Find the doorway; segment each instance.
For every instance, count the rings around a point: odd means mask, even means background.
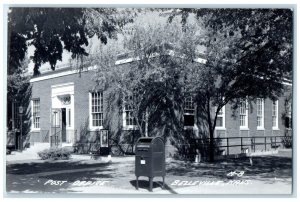
[[[66,142],[67,141],[66,132],[66,108],[53,108],[51,114],[52,114],[51,123],[51,135],[50,139],[51,147],[53,146],[57,147],[62,145],[61,144]]]
[[[62,124],[61,122],[62,126],[62,142],[65,143],[67,138],[66,137],[66,108],[63,108],[61,109],[62,113]]]

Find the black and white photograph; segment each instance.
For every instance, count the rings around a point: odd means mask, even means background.
[[[210,195],[291,196],[295,193],[294,162],[294,96],[295,6],[290,5],[255,7],[239,6],[225,7],[200,6],[153,6],[133,5],[129,6],[81,5],[29,5],[7,5],[4,14],[5,18],[6,63],[2,64],[5,71],[5,109],[3,137],[6,145],[4,158],[5,180],[4,188],[7,195],[16,196],[24,194],[49,194],[53,197],[59,194],[110,194],[179,196],[184,195]]]

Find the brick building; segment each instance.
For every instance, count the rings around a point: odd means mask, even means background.
[[[134,143],[137,137],[133,131],[137,130],[130,112],[130,108],[123,108],[122,114],[116,114],[117,119],[109,125],[105,124],[107,103],[107,92],[100,92],[94,91],[95,84],[92,79],[95,74],[95,68],[91,67],[84,71],[79,75],[77,71],[67,67],[53,71],[43,72],[39,77],[33,77],[30,82],[32,86],[31,109],[31,120],[30,143],[43,142],[49,142],[49,146],[55,144],[62,146],[72,146],[79,142],[95,142],[98,134],[100,134],[100,142],[102,147],[107,145],[108,134],[116,128],[121,127],[122,133],[127,134],[127,143]],[[222,147],[223,154],[243,152],[244,147],[252,152],[262,150],[268,150],[272,148],[272,141],[280,142],[280,139],[275,140],[275,136],[282,136],[287,133],[291,133],[291,102],[288,98],[291,94],[291,83],[286,82],[285,85],[286,90],[283,96],[274,102],[269,99],[259,99],[249,107],[249,103],[242,103],[234,117],[230,106],[225,106],[219,114],[217,124],[215,136],[223,138],[220,145],[240,145],[235,147]],[[197,133],[197,127],[193,121],[195,114],[192,99],[186,97],[185,102],[184,124],[186,129],[192,129]],[[256,148],[249,146],[256,140]],[[168,145],[170,152],[172,147]],[[258,137],[254,139],[251,137]]]

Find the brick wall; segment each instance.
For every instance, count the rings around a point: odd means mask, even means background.
[[[32,82],[32,99],[36,98],[40,98],[40,115],[41,113],[40,124],[41,130],[50,130],[51,94],[51,85],[63,84],[70,82],[74,82],[74,106],[75,112],[73,112],[75,117],[74,120],[75,125],[74,130],[77,130],[77,135],[80,135],[80,129],[88,119],[89,113],[89,93],[93,88],[95,84],[91,78],[95,75],[95,71],[90,71],[86,72],[82,72],[80,78],[78,74],[74,74],[50,79],[41,81]],[[265,99],[264,106],[264,126],[265,130],[257,130],[257,111],[256,104],[253,102],[253,109],[248,111],[249,120],[248,125],[250,130],[240,130],[239,123],[239,113],[237,112],[235,117],[232,116],[232,110],[230,106],[226,106],[226,120],[225,122],[226,130],[220,130],[216,131],[217,136],[224,137],[239,137],[260,136],[283,135],[285,130],[284,122],[281,118],[284,109],[285,95],[279,99],[278,114],[278,124],[279,130],[272,130],[272,101],[269,99]],[[111,112],[108,114],[113,116],[112,121],[109,125],[110,133],[116,133],[118,128],[122,125],[122,114],[117,110]],[[104,117],[106,116],[107,96],[108,92],[104,92]],[[95,133],[91,132],[88,137],[91,141],[95,141]],[[231,148],[230,153],[240,152],[240,148]],[[232,140],[229,144],[240,144],[240,140]],[[35,133],[32,135],[37,139],[37,134]],[[166,146],[172,150],[174,149],[169,145]]]

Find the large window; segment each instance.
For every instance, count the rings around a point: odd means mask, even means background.
[[[258,130],[263,130],[264,128],[264,99],[260,98],[258,98],[257,101],[257,127]]]
[[[136,121],[134,117],[134,110],[133,112],[134,108],[133,105],[134,105],[133,101],[133,96],[126,96],[124,102],[124,121],[123,119],[124,124],[123,124],[126,128],[126,126],[130,126],[132,127],[136,125]]]
[[[186,97],[184,103],[184,126],[194,126],[194,122],[195,110],[193,99],[190,95],[189,97]]]
[[[38,99],[33,99],[32,102],[32,109],[33,125],[33,129],[40,129],[40,100]]]
[[[216,129],[225,129],[225,106],[223,106],[219,112],[218,111],[216,125]]]
[[[278,100],[274,101],[273,100],[272,107],[272,129],[273,129],[277,130],[278,128]]]
[[[247,100],[245,100],[241,102],[240,105],[240,129],[248,129],[248,104]]]
[[[92,92],[90,96],[91,100],[91,124],[92,128],[95,127],[99,127],[103,126],[103,93],[101,92]]]

